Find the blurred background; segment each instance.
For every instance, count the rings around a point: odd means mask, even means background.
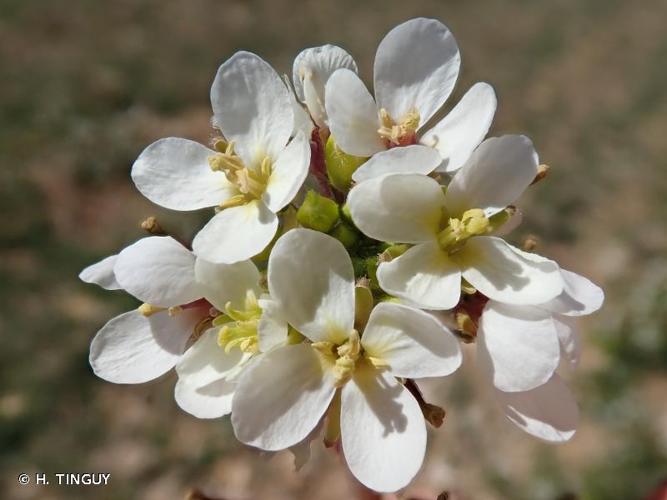
[[[439,18],[453,30],[463,54],[462,74],[451,104],[479,79],[494,84],[500,105],[491,134],[528,133],[551,170],[548,179],[531,188],[521,201],[526,220],[513,237],[516,243],[531,233],[539,236],[538,251],[601,284],[608,295],[603,309],[580,324],[585,345],[580,370],[570,381],[582,408],[582,421],[572,442],[555,447],[535,441],[506,421],[470,368],[426,388],[429,399],[447,409],[445,425],[430,432],[430,448],[423,470],[403,497],[433,498],[446,489],[456,498],[548,500],[665,499],[657,492],[667,478],[667,174],[667,3],[663,0],[493,0],[483,1],[306,0],[182,1],[146,0],[0,0],[0,339],[0,497],[4,499],[182,499],[194,488],[215,499],[340,499],[354,496],[344,468],[332,453],[316,445],[311,463],[294,473],[291,454],[262,455],[235,442],[227,419],[201,422],[180,411],[173,399],[173,374],[144,386],[116,386],[95,378],[87,363],[89,340],[107,319],[137,304],[119,292],[107,292],[77,281],[79,270],[142,236],[138,223],[154,214],[169,228],[188,237],[202,216],[168,213],[144,200],[128,178],[131,164],[144,147],[161,136],[181,136],[207,143],[211,135],[208,89],[219,64],[240,48],[257,52],[281,72],[291,73],[292,58],[305,46],[336,43],[353,53],[368,83],[376,45],[387,31],[403,20],[421,15]],[[20,472],[110,472],[113,478],[106,488],[20,486],[15,479]]]

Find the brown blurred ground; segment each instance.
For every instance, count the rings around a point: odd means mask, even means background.
[[[664,0],[444,1],[188,1],[0,0],[0,340],[0,497],[11,499],[181,499],[190,488],[230,499],[339,499],[351,496],[346,474],[334,456],[318,447],[312,462],[296,474],[287,453],[268,458],[235,443],[227,421],[198,421],[179,411],[172,398],[173,375],[141,387],[114,386],[94,378],[87,364],[87,346],[95,331],[111,316],[135,305],[130,299],[80,284],[76,276],[82,267],[140,237],[137,222],[151,214],[185,236],[202,217],[163,212],[142,199],[129,180],[129,165],[145,145],[162,136],[182,136],[206,142],[210,138],[208,88],[218,65],[238,49],[255,50],[282,72],[291,72],[291,60],[301,48],[324,43],[338,43],[354,54],[367,81],[378,41],[397,22],[419,15],[438,17],[452,29],[462,50],[463,70],[455,97],[477,80],[493,83],[501,100],[493,133],[529,133],[553,173],[522,199],[527,219],[516,235],[517,241],[531,232],[540,236],[540,251],[603,284],[609,299],[601,312],[583,322],[584,361],[572,384],[582,405],[583,421],[572,443],[557,447],[536,443],[505,422],[469,368],[445,381],[428,384],[429,397],[449,410],[445,426],[431,434],[431,449],[423,471],[408,491],[431,499],[446,488],[467,499],[557,500],[575,494],[583,500],[644,498],[667,477],[667,232],[665,228],[667,189],[667,4]],[[17,474],[33,472],[112,472],[111,485],[105,489],[18,486]]]

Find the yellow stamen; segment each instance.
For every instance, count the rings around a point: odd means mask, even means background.
[[[221,151],[224,141],[217,141],[216,148],[220,152],[208,158],[209,165],[212,170],[224,173],[228,181],[236,187],[240,193],[221,203],[219,208],[223,209],[242,205],[259,198],[263,195],[271,175],[272,169],[271,159],[264,157],[258,166],[251,168],[245,165],[243,161],[234,151],[234,142],[224,143],[225,149]]]
[[[451,254],[461,249],[467,240],[471,237],[488,233],[492,228],[487,217],[485,215],[483,210],[479,209],[470,209],[463,213],[462,218],[449,218],[448,225],[438,236],[438,241],[442,249]]]
[[[231,302],[227,303],[225,307],[225,319],[233,320],[223,325],[218,334],[218,344],[225,349],[226,354],[230,352],[232,348],[237,347],[243,352],[253,354],[259,351],[257,332],[259,322],[262,312],[254,292],[248,290],[242,309],[233,309]],[[219,324],[222,320],[219,315],[213,322],[214,325]]]
[[[419,112],[415,109],[410,110],[399,122],[395,122],[386,109],[382,108],[380,111],[380,117],[381,127],[377,130],[380,136],[391,144],[395,145],[399,145],[412,142],[420,123],[420,117]]]
[[[142,314],[143,316],[148,317],[152,316],[152,315],[162,311],[166,310],[166,308],[156,306],[146,303],[145,303],[138,307],[138,312]]]

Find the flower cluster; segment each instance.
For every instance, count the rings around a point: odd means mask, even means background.
[[[578,407],[556,371],[562,365],[576,365],[579,349],[572,319],[600,308],[604,293],[586,278],[562,269],[552,260],[508,244],[501,238],[520,223],[520,213],[513,204],[523,191],[546,173],[529,138],[517,134],[485,139],[497,106],[492,86],[477,82],[444,117],[439,113],[455,84],[460,66],[459,50],[451,33],[440,21],[420,18],[405,22],[388,33],[378,47],[374,65],[374,97],[359,78],[353,58],[341,48],[330,45],[307,49],[296,56],[291,83],[257,55],[239,51],[219,68],[210,92],[216,136],[209,147],[179,137],[162,139],[145,148],[132,167],[132,179],[141,193],[154,203],[173,210],[190,211],[213,207],[216,212],[187,245],[149,219],[144,225],[152,234],[81,272],[81,279],[109,289],[122,289],[143,303],[140,307],[110,320],[96,335],[90,347],[90,362],[97,376],[115,383],[143,383],[176,368],[175,400],[182,409],[201,419],[229,415],[238,440],[261,449],[305,451],[316,436],[342,453],[355,478],[376,491],[394,491],[407,485],[420,469],[426,449],[426,422],[440,426],[445,411],[425,401],[414,379],[451,375],[462,363],[462,344],[476,345],[476,361],[508,418],[527,433],[547,441],[565,441],[574,434]]]

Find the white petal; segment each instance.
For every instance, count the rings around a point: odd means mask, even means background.
[[[248,358],[240,350],[235,348],[226,353],[224,348],[218,344],[218,338],[219,328],[211,328],[202,335],[184,354],[176,366],[176,371],[180,379],[190,386],[197,388],[206,386],[223,378],[230,379],[237,374],[239,365]]]
[[[272,166],[272,172],[262,199],[272,212],[278,212],[294,198],[307,176],[310,162],[310,142],[303,133],[298,133],[286,148],[281,151]]]
[[[94,284],[95,284],[107,290],[117,290],[122,288],[117,281],[113,270],[118,255],[111,255],[94,264],[91,265],[82,270],[78,277],[84,282]]]
[[[292,446],[301,441],[313,430],[327,409],[336,389],[329,375],[324,369],[316,352],[307,344],[298,344],[279,348],[258,357],[251,362],[242,373],[239,379],[233,402],[232,422],[236,436],[241,442],[267,450],[279,450]]]
[[[227,140],[234,142],[236,151],[246,164],[254,165],[262,161],[264,155],[274,159],[284,147],[292,133],[294,125],[294,115],[288,90],[279,76],[271,66],[255,54],[242,51],[236,53],[219,68],[211,89],[211,100],[214,114],[213,123],[220,129]]]
[[[496,388],[508,392],[527,391],[547,382],[559,365],[560,357],[560,348],[557,331],[550,313],[536,307],[526,306],[513,306],[489,301],[483,311],[478,332],[477,342],[479,361],[491,377]]]
[[[464,248],[450,257],[461,266],[462,276],[483,294],[492,299],[505,303],[519,305],[531,305],[542,304],[561,293],[563,286],[560,270],[555,262],[534,254],[527,255],[499,238],[493,237],[473,237],[467,241]]]
[[[391,374],[398,377],[417,378],[443,376],[453,373],[461,364],[461,352],[458,341],[449,330],[431,315],[408,306],[390,303],[380,303],[373,309],[362,337],[362,344],[367,354],[388,363]]]
[[[279,303],[269,298],[261,298],[259,303],[262,313],[258,326],[258,342],[260,351],[265,352],[285,344],[287,340],[288,330],[288,326],[287,322],[284,318]]]
[[[581,352],[581,346],[576,325],[577,318],[554,314],[553,319],[559,339],[561,350],[561,358],[569,364],[570,369],[575,369],[578,364]]]
[[[244,205],[224,209],[216,215],[198,232],[193,241],[193,250],[196,255],[211,262],[224,263],[229,264],[249,259],[263,251],[273,238],[277,230],[279,223],[277,216],[262,202],[257,200]]]
[[[460,295],[461,273],[458,265],[450,259],[446,253],[442,251],[436,242],[427,242],[411,248],[401,256],[389,262],[380,264],[377,271],[377,275],[380,286],[387,293],[406,300],[419,307],[427,309],[440,310],[451,309],[458,303]]]
[[[328,235],[307,229],[293,229],[278,239],[270,254],[268,266],[268,284],[271,297],[279,303],[285,319],[300,332],[314,341],[332,340],[336,342],[344,341],[353,327],[355,306],[354,297],[354,274],[351,260],[342,244]]]
[[[442,161],[438,152],[431,148],[419,145],[409,145],[409,146],[393,148],[376,154],[363,164],[353,173],[352,178],[355,182],[361,182],[376,177],[389,174],[430,174]]]
[[[222,379],[202,387],[194,387],[179,379],[175,385],[174,396],[176,401],[180,408],[198,418],[205,419],[210,419],[222,417],[231,413],[233,394],[234,396],[235,383]]]
[[[258,298],[262,290],[259,284],[261,277],[259,271],[253,262],[249,260],[230,264],[214,264],[197,257],[195,265],[195,275],[204,297],[220,311],[224,311],[226,304],[231,301],[233,308],[243,308],[248,291],[252,291]]]
[[[236,191],[222,172],[212,172],[207,159],[216,153],[212,150],[193,141],[177,138],[166,138],[157,141],[146,148],[132,166],[131,176],[138,190],[147,198],[154,203],[173,210],[188,211],[214,206],[233,195]]]
[[[387,176],[374,178],[356,185],[349,193],[347,201],[354,223],[363,233],[372,238],[390,242],[417,243],[434,239],[439,230],[445,198],[440,185],[435,180],[423,175],[411,174],[396,174]]]
[[[604,293],[602,289],[586,278],[573,272],[561,269],[564,285],[563,292],[557,297],[543,306],[550,311],[569,316],[581,316],[591,314],[599,309],[602,305],[604,301]]]
[[[329,78],[337,69],[346,68],[356,73],[357,69],[356,63],[346,51],[339,47],[327,44],[323,46],[304,49],[296,58],[293,65],[293,80],[296,93],[300,100],[306,103],[312,117],[320,127],[326,125],[326,111],[324,106],[325,98],[325,85]]]
[[[366,157],[385,149],[378,133],[379,126],[378,112],[373,98],[357,74],[347,69],[340,69],[333,73],[326,84],[326,98],[325,103],[330,129],[335,139],[336,143],[342,150],[351,155]]]
[[[382,492],[393,492],[407,485],[418,472],[422,464],[426,447],[426,428],[422,413],[417,402],[407,389],[388,373],[379,371],[362,364],[356,369],[352,380],[347,383],[342,390],[341,409],[341,434],[343,451],[350,470],[359,481],[371,489]]]
[[[157,378],[172,368],[181,356],[195,324],[201,318],[197,310],[185,310],[173,317],[164,312],[156,313],[148,319],[135,310],[115,317],[100,329],[91,343],[89,361],[96,375],[108,382],[130,384],[141,383]]]
[[[474,151],[466,163],[455,175],[447,189],[446,203],[450,216],[458,217],[465,211],[472,208],[483,208],[487,216],[495,214],[514,202],[532,182],[537,174],[538,158],[531,141],[527,137],[518,135],[508,135],[487,139]]]
[[[167,236],[151,236],[139,240],[126,248],[119,254],[114,267],[115,276],[122,288],[140,300],[156,306],[168,307],[189,303],[202,297],[202,293],[195,280],[194,270],[195,258],[191,251],[171,237]]]
[[[449,172],[454,172],[463,166],[474,150],[482,141],[490,128],[497,106],[497,100],[493,88],[487,83],[479,82],[472,86],[455,107],[440,121],[423,136],[420,142],[427,146],[433,147],[438,150],[444,162],[438,170]]]
[[[314,130],[315,126],[309,114],[300,102],[298,101],[287,75],[283,75],[283,79],[288,89],[294,115],[294,129],[292,133],[293,137],[301,131],[306,137],[311,137],[312,131]]]
[[[416,109],[420,115],[420,124],[424,125],[444,103],[454,88],[460,67],[460,55],[455,39],[446,26],[434,19],[417,18],[408,21],[391,30],[378,46],[374,64],[374,86],[378,107],[386,109],[395,120],[399,120],[411,110]]]
[[[554,374],[548,383],[530,391],[515,393],[505,393],[501,391],[496,391],[497,398],[502,405],[508,419],[524,431],[540,439],[551,442],[561,442],[568,441],[575,433],[579,417],[579,411],[576,403],[570,391],[558,375]]]

